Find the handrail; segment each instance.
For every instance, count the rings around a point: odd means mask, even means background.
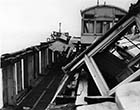
[[[3,67],[8,65],[9,64],[14,63],[23,58],[29,54],[33,54],[40,51],[41,50],[45,49],[46,48],[50,46],[48,45],[52,42],[46,42],[42,43],[39,45],[34,46],[30,47],[27,48],[13,53],[9,53],[3,54],[1,56],[1,68],[3,68]]]

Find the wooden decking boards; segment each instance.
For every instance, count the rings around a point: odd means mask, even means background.
[[[43,110],[49,105],[59,86],[59,84],[64,75],[60,69],[58,68],[59,69],[55,68],[57,69],[52,69],[48,74],[47,76],[44,76],[43,80],[34,88],[33,88],[25,99],[18,105],[16,110],[23,110],[29,108],[35,110]]]

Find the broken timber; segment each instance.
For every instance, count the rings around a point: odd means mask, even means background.
[[[8,107],[10,106],[14,109],[42,109],[49,108],[53,103],[59,104],[58,99],[65,103],[67,102],[73,103],[76,99],[79,80],[81,81],[85,79],[88,86],[88,93],[86,98],[85,96],[85,100],[92,101],[97,99],[106,100],[112,100],[109,95],[114,95],[115,91],[123,84],[133,81],[139,81],[140,77],[140,51],[139,46],[131,42],[133,34],[138,35],[140,34],[140,0],[137,4],[133,5],[127,15],[124,17],[114,26],[102,37],[95,42],[88,48],[79,55],[77,56],[78,51],[75,52],[73,51],[76,46],[70,47],[68,45],[69,38],[65,41],[60,39],[55,36],[55,34],[59,34],[61,37],[61,33],[55,33],[53,37],[56,40],[43,43],[41,45],[35,46],[19,52],[11,54],[7,54],[2,56],[2,62],[3,86],[3,97],[4,107]],[[123,44],[126,39],[129,43],[131,43],[130,47],[134,47],[138,50],[135,54],[131,51],[128,45]],[[139,31],[135,33],[131,33],[132,35],[131,37],[130,32],[134,28]],[[92,97],[95,95],[101,95],[98,97]],[[67,57],[70,61],[70,63],[67,62]],[[63,65],[63,71],[60,69]],[[67,50],[71,47],[70,51]],[[74,56],[75,58],[71,61]],[[81,43],[77,45],[82,45]],[[116,106],[116,104],[112,104]],[[66,63],[68,64],[65,66]]]
[[[135,70],[132,68],[136,65],[139,64],[139,56],[140,50],[138,50],[138,54],[130,59],[128,63],[127,62],[123,62],[117,58],[114,57],[114,55],[111,55],[109,48],[114,48],[115,43],[123,37],[129,28],[135,24],[137,27],[139,31],[140,29],[140,4],[138,0],[137,4],[133,5],[130,9],[127,15],[125,16],[114,26],[101,38],[94,43],[88,48],[75,58],[68,64],[64,67],[63,68],[64,72],[70,74],[68,73],[72,73],[83,65],[86,64],[89,71],[94,80],[99,91],[102,96],[111,95],[113,95],[118,87],[123,84],[130,82],[134,80],[138,80],[140,76],[140,71],[139,67]],[[109,86],[107,80],[103,74],[106,74],[106,72],[111,72],[113,78],[112,79],[113,81],[115,77],[116,82],[115,83],[117,84]],[[105,58],[108,57],[108,58],[110,62],[108,62],[108,60],[104,60],[104,62],[100,61],[100,57],[103,57],[102,55],[106,55],[108,56],[104,56]],[[109,65],[109,63],[111,64],[109,69],[109,66],[101,67],[101,65]],[[118,67],[118,73],[112,73],[114,72],[115,72],[115,67],[117,70]],[[112,70],[111,69],[113,65],[114,65],[114,70]],[[116,68],[115,66],[117,64],[118,61],[118,66]],[[116,62],[116,64],[114,63],[115,64],[111,63],[112,62]],[[119,65],[121,66],[122,63],[122,67],[123,68],[119,67]],[[120,61],[120,65],[119,63]]]

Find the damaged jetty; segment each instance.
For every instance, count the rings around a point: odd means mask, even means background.
[[[41,42],[40,45],[33,46],[23,50],[13,53],[9,53],[1,55],[1,63],[3,86],[3,110],[86,110],[140,110],[140,0],[136,4],[132,4],[128,12],[122,9],[117,7],[104,4],[105,5],[98,5],[81,11],[81,21],[82,25],[81,32],[81,37],[73,37],[68,34],[70,33],[54,32],[51,34],[51,38],[45,42]]]

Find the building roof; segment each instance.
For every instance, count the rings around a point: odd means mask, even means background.
[[[122,12],[126,14],[127,12],[127,11],[119,7],[118,7],[111,5],[97,5],[95,6],[94,6],[87,8],[83,10],[81,10],[81,15],[82,15],[87,12],[91,10],[93,10],[99,8],[112,8],[113,10],[113,8]]]

